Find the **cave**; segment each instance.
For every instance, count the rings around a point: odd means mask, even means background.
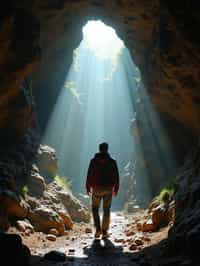
[[[198,89],[200,85],[200,40],[197,33],[200,25],[200,4],[194,0],[159,0],[115,0],[111,1],[91,0],[78,0],[16,1],[8,0],[0,12],[0,35],[1,39],[0,62],[1,73],[0,78],[0,110],[0,174],[0,240],[3,250],[0,260],[3,265],[51,265],[52,262],[67,265],[199,265],[199,257],[198,246],[200,241],[199,222],[199,167],[200,95]],[[108,142],[111,154],[115,157],[119,167],[120,189],[118,195],[113,200],[111,218],[110,239],[93,241],[93,235],[90,200],[85,191],[85,181],[89,162],[101,142]],[[115,53],[114,44],[108,41],[104,46],[103,41],[106,37],[106,32],[101,32],[101,28],[93,29],[93,43],[99,41],[100,46],[91,48],[85,47],[86,39],[86,26],[92,22],[111,29],[119,46]],[[8,248],[13,256],[9,257],[6,252]]]

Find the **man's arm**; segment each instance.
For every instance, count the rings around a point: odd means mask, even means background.
[[[116,196],[118,192],[119,188],[119,174],[117,164],[115,160],[113,165],[114,169],[114,178],[115,176],[114,183],[113,192],[114,196]]]
[[[93,168],[93,164],[91,159],[89,166],[87,174],[86,185],[86,190],[88,195],[89,195],[91,191],[92,176]]]

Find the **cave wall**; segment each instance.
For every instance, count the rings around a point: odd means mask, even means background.
[[[200,127],[199,118],[200,114],[199,105],[200,94],[199,92],[200,60],[199,37],[196,33],[199,26],[199,4],[195,1],[174,1],[124,0],[107,1],[93,0],[79,0],[73,1],[67,0],[25,1],[21,0],[15,1],[9,0],[0,12],[0,37],[1,41],[0,64],[0,126],[1,130],[0,147],[6,144],[13,146],[13,141],[17,143],[25,136],[28,129],[36,127],[35,108],[39,115],[41,127],[44,127],[72,60],[72,50],[78,46],[82,36],[82,26],[90,19],[101,19],[107,24],[116,29],[118,35],[122,38],[132,54],[134,61],[141,71],[142,77],[156,110],[161,114],[161,119],[166,129],[170,129],[169,135],[175,145],[175,149],[180,156],[187,151],[198,135]],[[184,150],[178,135],[172,132],[181,132],[183,136]],[[36,100],[36,108],[32,95],[32,89]],[[44,107],[42,102],[48,97]]]
[[[45,112],[42,107],[41,95],[49,94],[49,101],[42,123],[46,121],[53,104],[71,63],[73,49],[78,46],[82,36],[81,30],[83,25],[90,19],[101,19],[116,29],[118,35],[122,38],[132,54],[134,61],[140,69],[146,86],[156,109],[171,116],[194,134],[198,135],[200,126],[199,119],[199,94],[198,90],[199,84],[199,41],[197,35],[190,29],[197,29],[199,25],[199,4],[194,1],[179,1],[175,4],[171,1],[124,0],[112,1],[99,1],[95,0],[81,1],[35,1],[28,2],[22,1],[7,1],[7,6],[3,9],[0,17],[1,23],[0,33],[1,43],[1,54],[0,59],[1,71],[0,84],[1,88],[0,119],[0,127],[5,130],[7,135],[16,131],[22,134],[30,126],[32,115],[31,109],[23,98],[23,93],[20,89],[20,83],[30,74],[33,81],[34,92],[39,101],[38,108],[40,113]]]

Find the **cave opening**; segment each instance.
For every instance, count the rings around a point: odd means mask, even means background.
[[[57,99],[47,125],[43,138],[43,143],[55,148],[58,158],[58,175],[72,181],[72,189],[75,195],[85,194],[85,179],[89,162],[94,155],[98,148],[98,144],[105,141],[109,143],[111,155],[117,160],[121,179],[121,190],[118,198],[114,200],[113,209],[122,209],[127,202],[132,203],[146,204],[160,190],[163,185],[168,183],[174,174],[176,167],[176,162],[169,139],[161,123],[143,83],[140,71],[133,61],[130,52],[123,42],[117,35],[114,29],[106,25],[101,20],[89,20],[82,29],[83,38],[79,45],[73,52],[73,60]]]
[[[200,89],[200,39],[197,33],[200,26],[200,1],[190,0],[165,1],[129,0],[104,1],[100,0],[70,1],[65,0],[33,1],[8,1],[1,7],[0,26],[1,47],[0,52],[0,130],[0,225],[1,265],[90,265],[199,265],[200,258],[199,254],[200,186],[199,178],[200,168]],[[93,194],[87,195],[85,189],[86,172],[89,162],[103,140],[109,143],[111,156],[116,159],[120,170],[120,189],[114,201],[108,233],[109,239],[96,239],[93,225],[91,199]],[[109,34],[102,32],[102,22],[112,27],[109,31],[117,42],[111,45]],[[87,26],[93,22],[92,38],[88,37]],[[86,37],[87,45],[82,45]],[[97,22],[98,30],[93,28]],[[69,184],[72,179],[72,190]],[[81,38],[82,26],[84,32]],[[106,46],[101,42],[106,40]]]

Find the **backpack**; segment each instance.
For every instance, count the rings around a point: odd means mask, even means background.
[[[101,186],[112,186],[114,182],[113,177],[113,172],[112,161],[110,160],[100,160],[96,162],[96,169],[97,173],[96,174],[97,180],[96,180],[98,185]]]

